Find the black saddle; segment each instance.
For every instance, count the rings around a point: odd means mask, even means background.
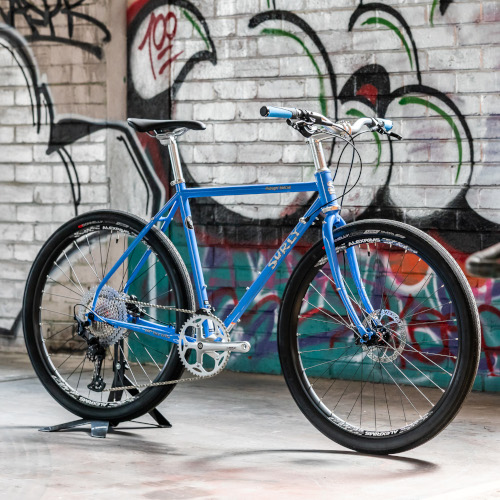
[[[153,120],[132,118],[128,118],[127,121],[130,126],[139,132],[151,132],[160,133],[171,132],[175,130],[184,128],[192,130],[205,130],[207,126],[203,123],[198,121],[184,120]]]

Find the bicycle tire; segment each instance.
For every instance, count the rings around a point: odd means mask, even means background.
[[[63,374],[63,368],[57,367],[54,359],[62,349],[71,349],[75,356],[85,355],[85,342],[75,335],[76,321],[68,319],[68,330],[63,334],[70,339],[49,339],[43,330],[51,328],[50,332],[54,332],[59,316],[63,317],[71,304],[83,301],[77,297],[78,289],[72,285],[81,284],[84,290],[91,285],[91,278],[84,281],[74,277],[85,265],[84,259],[95,276],[95,282],[99,282],[112,265],[107,266],[110,253],[118,258],[128,243],[139,234],[146,224],[144,220],[127,213],[113,210],[102,210],[83,214],[72,219],[59,228],[42,247],[33,264],[26,283],[23,305],[23,322],[26,347],[35,372],[45,388],[56,401],[69,411],[85,419],[107,420],[115,423],[136,418],[152,410],[170,394],[176,385],[144,388],[131,394],[125,391],[110,397],[113,392],[104,393],[109,400],[102,403],[90,388],[88,398],[82,394],[87,388],[79,389],[88,358],[84,358],[78,382]],[[152,250],[150,271],[142,277],[138,273],[138,289],[151,281],[161,269],[165,270],[171,289],[164,293],[164,300],[171,301],[168,305],[184,309],[193,310],[195,306],[194,294],[187,270],[178,252],[170,240],[154,226],[145,236],[140,245],[145,245]],[[122,353],[130,377],[133,365],[141,364],[139,352],[131,355],[132,343],[138,352],[142,343],[144,350],[143,357],[148,352],[158,368],[154,382],[160,382],[179,379],[184,371],[175,345],[162,341],[166,350],[155,349],[133,332],[127,332],[131,339],[123,337],[107,347],[105,360],[112,356],[112,371],[107,379],[112,378],[117,369],[118,355]],[[65,276],[70,280],[54,285],[53,278],[48,276],[58,266],[60,270],[67,260],[74,274],[58,272],[61,279]],[[187,314],[179,312],[169,312],[178,331],[187,318]],[[103,270],[103,260],[101,235],[106,235],[106,231],[110,231],[106,260]],[[116,350],[112,353],[120,341],[127,342],[128,348],[120,346],[121,352]],[[98,234],[101,253],[100,264],[98,259],[96,234]],[[43,306],[48,292],[52,311]],[[152,378],[155,372],[151,373],[147,369],[143,378]],[[127,266],[123,265],[122,286],[125,280]],[[43,314],[48,314],[50,323],[44,323]],[[141,365],[147,368],[154,363],[149,360],[149,364],[145,362]],[[128,385],[121,383],[113,382],[115,386]],[[138,368],[134,378],[140,378]],[[115,238],[117,248],[112,247]],[[167,358],[161,365],[164,354]],[[62,301],[63,292],[67,297]]]
[[[474,382],[480,355],[480,327],[478,311],[469,284],[457,263],[441,245],[425,233],[406,224],[383,220],[368,220],[349,224],[333,231],[339,263],[347,248],[355,248],[365,287],[372,303],[380,299],[380,305],[375,309],[389,326],[374,344],[362,346],[351,328],[340,320],[348,318],[346,310],[336,315],[326,304],[334,308],[341,303],[329,276],[322,269],[329,271],[323,240],[319,242],[304,255],[287,283],[279,316],[278,333],[279,356],[285,380],[294,399],[302,412],[316,428],[335,442],[357,451],[374,454],[398,453],[414,448],[435,436],[451,422],[460,409]],[[422,281],[436,291],[426,299],[443,307],[428,311],[420,299],[432,292],[415,293],[416,310],[409,309],[408,300]],[[392,296],[376,290],[385,287],[394,274],[390,290],[400,281]],[[415,263],[413,267],[403,281],[397,278],[400,269],[407,269]],[[329,374],[317,374],[325,367],[314,364],[325,359]],[[345,281],[349,285],[350,280],[344,258]],[[364,315],[363,306],[354,304],[359,315]],[[376,274],[385,260],[385,273]],[[400,253],[401,260],[393,258],[392,252]],[[391,315],[388,307],[401,308]],[[416,420],[407,422],[411,410]],[[413,401],[402,395],[417,395]],[[428,398],[429,405],[417,391]],[[435,321],[428,320],[428,316],[439,318]],[[324,335],[317,332],[321,328],[325,329]],[[319,325],[311,326],[314,318]],[[342,347],[332,347],[346,341]]]

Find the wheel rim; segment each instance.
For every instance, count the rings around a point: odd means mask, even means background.
[[[327,418],[339,427],[353,434],[372,436],[389,436],[413,429],[432,415],[445,401],[457,373],[457,367],[461,351],[460,333],[457,327],[457,319],[460,313],[452,291],[439,272],[405,243],[385,238],[371,238],[369,243],[352,238],[337,248],[339,261],[347,290],[358,316],[366,327],[372,320],[359,298],[355,283],[350,272],[346,252],[347,248],[353,248],[358,259],[362,281],[379,320],[385,327],[374,341],[366,343],[361,342],[336,291],[326,257],[322,257],[306,278],[300,295],[302,302],[296,327],[297,341],[295,346],[299,373],[308,396]]]
[[[57,385],[68,395],[79,402],[93,407],[110,408],[126,405],[134,401],[150,389],[104,392],[100,390],[99,384],[88,387],[94,379],[95,360],[90,359],[88,342],[78,335],[75,314],[82,319],[92,301],[93,293],[103,278],[137,235],[137,231],[109,223],[96,223],[87,229],[69,236],[52,254],[38,282],[34,305],[34,324],[36,339],[46,368]],[[131,385],[137,386],[163,380],[167,369],[179,361],[177,351],[171,343],[139,333],[93,322],[89,327],[93,335],[98,337],[104,351],[101,374],[106,389]],[[166,306],[179,307],[180,292],[176,283],[171,277],[164,260],[153,251],[133,281],[128,292],[135,295],[142,302]],[[143,253],[150,248],[144,240],[134,250],[103,288],[103,299],[99,298],[96,310],[103,317],[122,320],[129,314],[125,302],[124,286]],[[148,306],[143,308],[144,318],[167,324],[176,324],[176,313]]]

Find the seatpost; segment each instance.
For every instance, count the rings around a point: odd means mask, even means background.
[[[176,139],[176,135],[172,133],[162,133],[160,134],[156,134],[156,137],[159,141],[161,145],[169,147],[168,148],[173,171],[174,180],[170,182],[171,186],[174,186],[178,184],[185,183],[183,176],[182,167],[181,163],[177,144]]]

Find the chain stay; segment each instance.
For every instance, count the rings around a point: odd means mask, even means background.
[[[112,392],[137,389],[142,388],[172,385],[179,383],[192,382],[216,377],[217,373],[203,377],[195,377],[159,382],[153,382],[142,384],[117,387],[106,388],[101,392]],[[118,298],[114,300],[119,300],[127,303],[144,307],[150,307],[165,310],[170,310],[190,314],[196,314],[196,311],[186,309],[176,308],[172,306],[168,306],[156,305],[135,300]],[[202,313],[217,319],[219,319],[207,309]],[[160,333],[155,333],[155,335],[166,336]]]

